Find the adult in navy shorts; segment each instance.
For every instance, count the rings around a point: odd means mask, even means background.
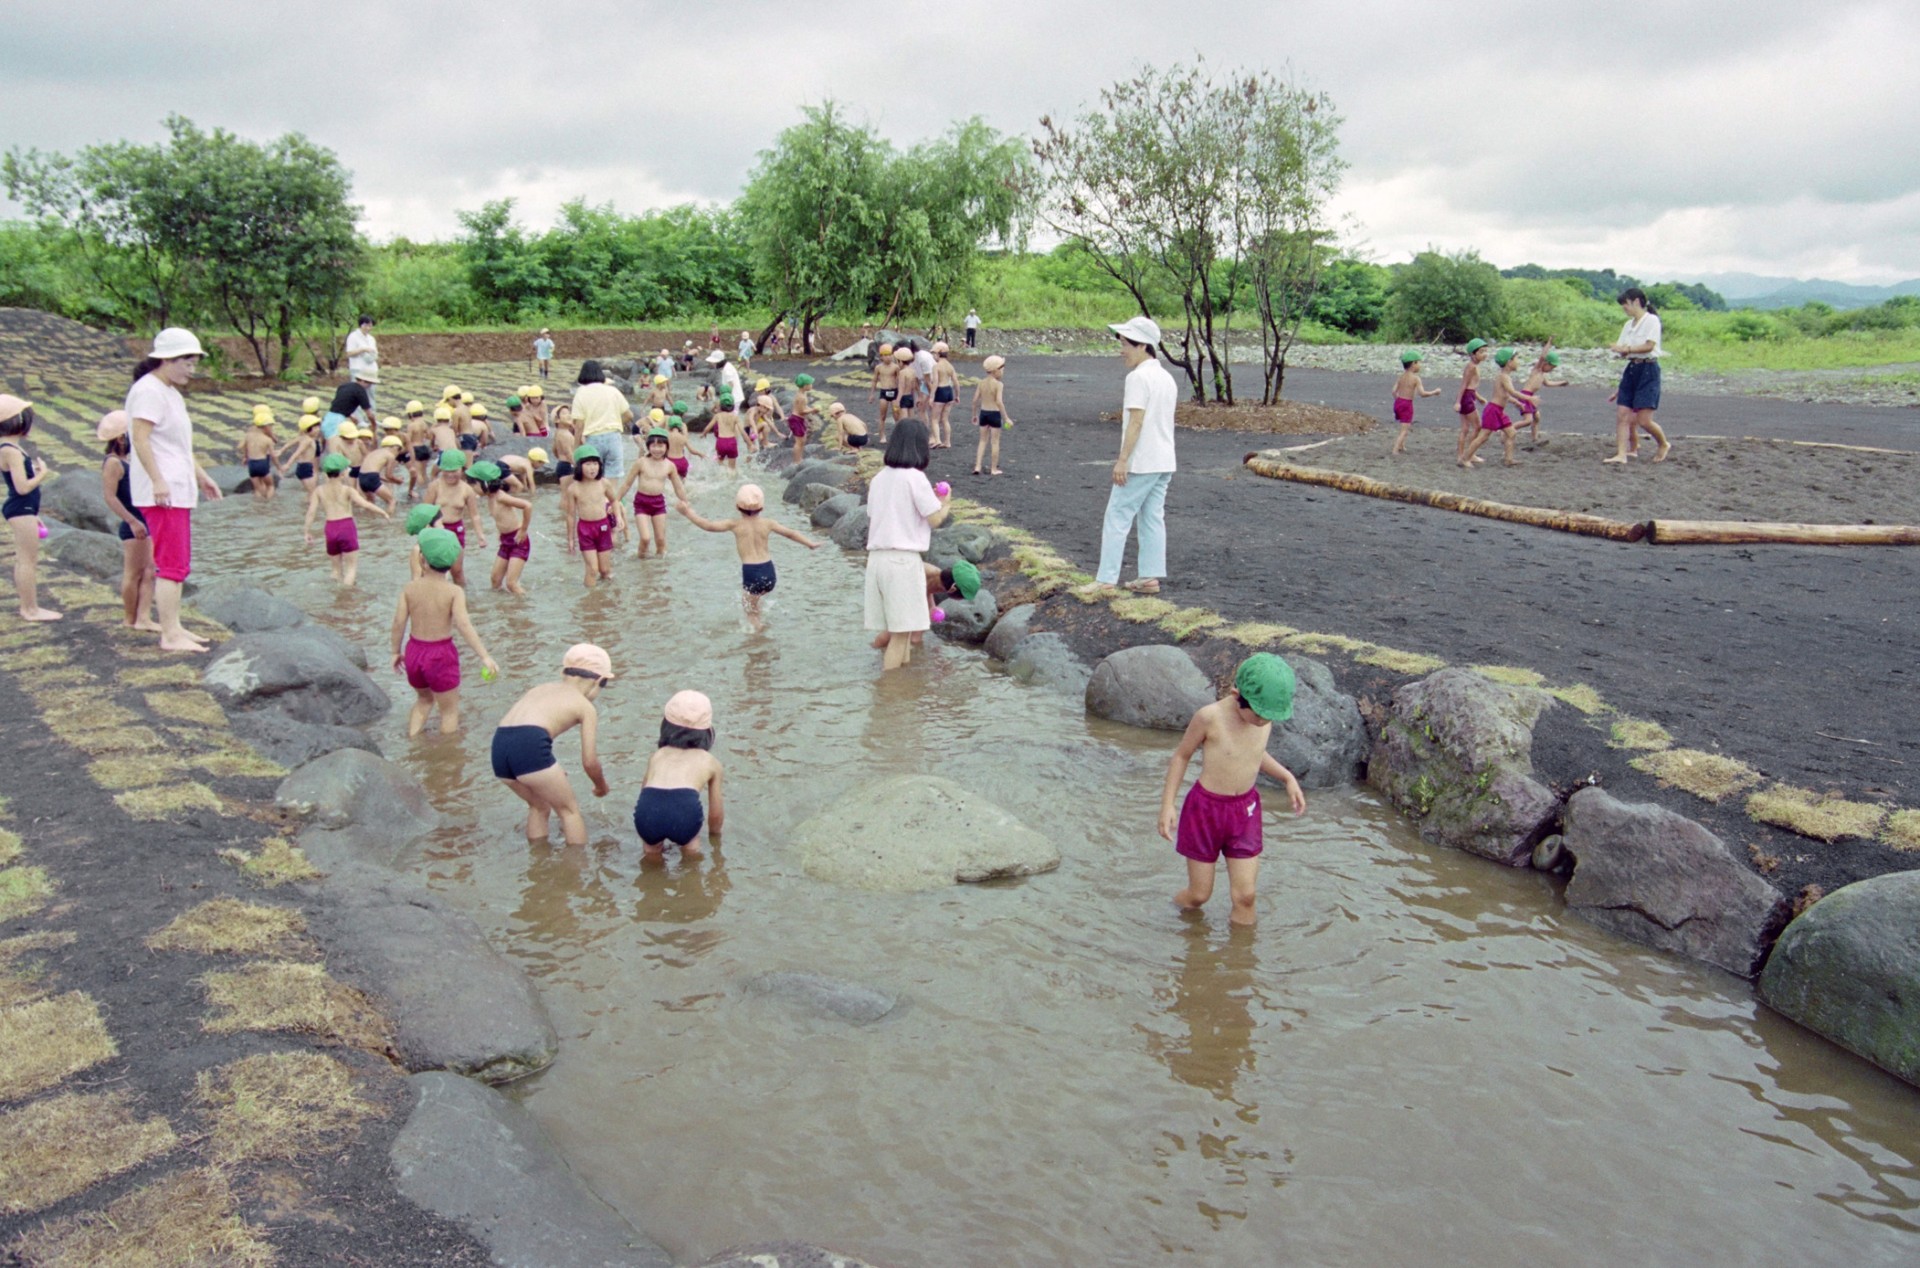
[[[1617,391],[1616,453],[1603,462],[1623,464],[1638,453],[1638,432],[1644,430],[1658,442],[1653,462],[1665,461],[1671,446],[1655,418],[1662,394],[1659,358],[1663,356],[1660,319],[1649,307],[1644,292],[1638,286],[1622,292],[1617,299],[1626,317],[1619,340],[1609,349],[1627,362]]]

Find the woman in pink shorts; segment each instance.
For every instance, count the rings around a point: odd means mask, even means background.
[[[139,362],[124,407],[129,419],[133,460],[128,471],[133,504],[144,518],[151,541],[157,579],[155,589],[156,612],[161,626],[160,647],[168,651],[204,652],[208,645],[184,630],[180,617],[183,584],[192,567],[191,516],[201,493],[219,499],[223,492],[200,468],[193,453],[193,428],[181,393],[204,354],[196,336],[184,329],[170,328],[157,333],[150,354]]]

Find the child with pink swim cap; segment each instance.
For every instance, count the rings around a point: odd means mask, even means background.
[[[711,700],[699,691],[682,690],[667,700],[659,733],[659,745],[649,762],[633,814],[634,827],[643,844],[645,860],[661,861],[668,843],[679,846],[683,859],[698,858],[704,851],[695,843],[704,822],[710,841],[717,847],[724,822],[721,763],[710,752],[715,737]],[[707,795],[707,806],[703,815],[701,798],[703,788]]]
[[[597,712],[593,701],[615,677],[609,653],[595,644],[572,645],[564,655],[560,679],[532,687],[503,715],[492,740],[491,757],[493,773],[529,806],[525,832],[531,846],[549,841],[552,815],[559,815],[567,845],[585,846],[588,830],[569,780],[553,753],[553,739],[577,726],[581,736],[581,763],[597,797],[605,797],[610,790],[597,755]]]
[[[757,624],[761,596],[771,593],[777,584],[777,573],[771,558],[769,546],[771,536],[777,534],[815,550],[820,543],[762,514],[765,505],[764,492],[756,484],[745,484],[736,492],[736,517],[718,521],[706,519],[695,512],[683,494],[677,501],[678,509],[696,526],[708,532],[733,534],[742,567],[742,584],[749,618]]]

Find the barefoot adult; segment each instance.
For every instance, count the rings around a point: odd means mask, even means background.
[[[929,434],[925,423],[910,418],[897,420],[884,454],[884,467],[874,477],[867,492],[869,517],[865,585],[865,629],[878,631],[873,647],[884,650],[883,670],[892,670],[908,664],[914,637],[930,628],[931,618],[923,555],[930,545],[931,531],[944,522],[948,514],[948,497],[937,494],[924,473],[930,461]]]
[[[1649,308],[1644,291],[1637,287],[1623,291],[1617,299],[1626,317],[1620,337],[1609,351],[1627,361],[1617,392],[1616,453],[1603,462],[1623,465],[1637,448],[1637,431],[1644,430],[1658,442],[1653,462],[1665,461],[1671,446],[1654,416],[1662,396],[1659,358],[1663,356],[1660,318]]]
[[[1128,537],[1138,524],[1137,580],[1126,587],[1140,593],[1157,594],[1166,575],[1165,499],[1175,467],[1174,418],[1179,389],[1156,355],[1162,332],[1152,319],[1140,316],[1110,327],[1120,340],[1122,358],[1128,369],[1123,402],[1123,435],[1119,456],[1112,469],[1112,484],[1104,520],[1097,583],[1109,591],[1118,585]]]
[[[196,337],[186,329],[168,328],[157,334],[150,355],[137,364],[124,409],[130,420],[134,462],[128,477],[132,503],[144,518],[151,543],[156,577],[154,595],[160,627],[160,646],[168,651],[201,652],[208,646],[184,630],[180,617],[182,586],[191,569],[191,515],[202,491],[210,498],[219,499],[222,491],[200,467],[194,455],[192,426],[181,392],[204,354]]]

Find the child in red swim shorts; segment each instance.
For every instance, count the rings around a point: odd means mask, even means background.
[[[1533,403],[1532,395],[1520,389],[1513,381],[1512,372],[1518,354],[1513,347],[1503,347],[1493,357],[1499,369],[1496,386],[1481,415],[1480,432],[1468,445],[1459,462],[1459,466],[1466,467],[1478,464],[1475,454],[1491,435],[1500,434],[1503,443],[1504,465],[1510,467],[1517,465],[1514,455],[1514,429],[1507,407]]]
[[[1463,371],[1460,396],[1456,408],[1461,427],[1456,450],[1457,460],[1465,461],[1466,450],[1479,430],[1480,397],[1478,391],[1480,379],[1480,365],[1487,358],[1487,340],[1476,338],[1464,345],[1468,359]]]
[[[456,631],[479,656],[489,675],[499,671],[469,619],[464,589],[454,584],[449,574],[461,557],[461,544],[451,531],[432,526],[419,531],[418,548],[427,567],[426,574],[404,586],[392,625],[391,638],[394,669],[404,673],[417,698],[409,714],[408,737],[419,736],[431,711],[438,709],[440,734],[453,734],[459,726],[460,657],[452,639]]]
[[[1419,372],[1423,356],[1418,351],[1409,349],[1400,354],[1403,369],[1397,378],[1393,391],[1393,415],[1400,429],[1390,453],[1397,455],[1402,453],[1414,421],[1414,398],[1440,395],[1440,389],[1425,389]]]
[[[1212,896],[1218,859],[1225,855],[1231,895],[1231,924],[1254,924],[1256,883],[1262,844],[1262,806],[1255,779],[1263,773],[1284,783],[1294,813],[1305,813],[1306,803],[1295,775],[1266,752],[1272,723],[1292,716],[1295,679],[1290,666],[1278,656],[1260,652],[1242,662],[1236,673],[1235,694],[1195,712],[1168,766],[1158,824],[1160,835],[1173,843],[1187,864],[1188,884],[1173,899],[1178,907],[1199,910]],[[1206,754],[1200,779],[1191,787],[1176,819],[1175,798],[1193,756],[1203,748]]]

